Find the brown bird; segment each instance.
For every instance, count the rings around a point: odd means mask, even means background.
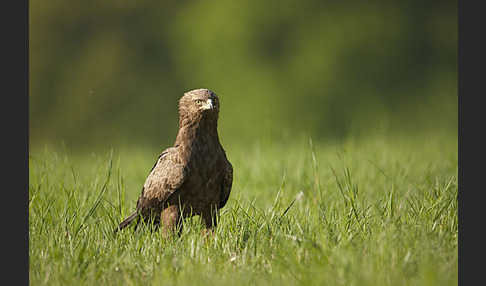
[[[164,233],[178,229],[180,234],[182,227],[182,218],[200,214],[207,230],[211,230],[216,226],[220,208],[224,207],[229,198],[233,179],[233,169],[219,140],[217,129],[217,124],[220,105],[219,100],[215,93],[207,89],[197,89],[185,93],[179,101],[179,130],[173,147],[168,148],[161,153],[146,179],[136,206],[136,211],[123,221],[119,225],[115,232],[124,228],[136,219],[139,224],[140,218],[146,222],[151,221],[162,225]]]

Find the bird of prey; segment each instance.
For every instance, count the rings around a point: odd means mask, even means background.
[[[208,89],[195,89],[185,93],[179,100],[179,129],[174,145],[164,150],[159,156],[144,183],[141,194],[138,199],[135,212],[120,223],[115,232],[124,228],[134,221],[138,224],[141,218],[144,222],[152,221],[161,226],[165,234],[176,231],[180,233],[182,226],[181,222],[183,218],[195,215],[200,215],[208,231],[212,231],[216,226],[220,208],[224,207],[229,198],[233,179],[233,165],[228,161],[225,151],[220,143],[217,128],[217,124],[220,105],[217,95]]]

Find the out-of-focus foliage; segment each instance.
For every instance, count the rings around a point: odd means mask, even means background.
[[[391,131],[447,130],[457,132],[457,2],[393,1],[376,3],[339,1],[255,1],[113,1],[44,1],[34,0],[29,2],[30,16],[29,40],[30,52],[30,147],[63,141],[71,146],[95,146],[133,144],[163,145],[173,142],[177,126],[177,99],[187,90],[203,87],[211,89],[221,96],[222,105],[220,131],[223,142],[251,142],[260,138],[287,140],[296,134],[304,134],[317,139],[329,139]]]

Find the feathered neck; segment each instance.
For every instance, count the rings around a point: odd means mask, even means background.
[[[189,148],[193,148],[194,144],[203,143],[201,144],[219,143],[219,140],[217,130],[217,114],[212,116],[204,116],[199,113],[192,116],[188,116],[183,113],[181,113],[179,120],[179,130],[175,142],[174,146],[181,146]]]

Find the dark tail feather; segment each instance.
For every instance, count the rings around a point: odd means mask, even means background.
[[[132,214],[119,224],[119,225],[115,230],[114,232],[116,233],[118,231],[126,227],[127,226],[134,220],[138,217],[138,212],[135,212]]]

